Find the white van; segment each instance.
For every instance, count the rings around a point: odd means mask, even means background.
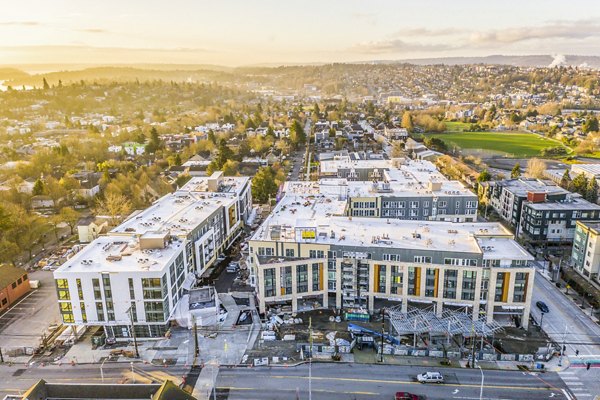
[[[421,383],[443,383],[444,381],[443,375],[439,372],[433,372],[429,371],[424,373],[417,375],[417,381]]]

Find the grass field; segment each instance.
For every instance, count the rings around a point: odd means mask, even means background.
[[[459,122],[443,121],[446,125],[446,131],[449,132],[462,132],[467,130],[471,125],[470,123]]]
[[[467,153],[474,150],[493,153],[501,153],[513,157],[530,157],[538,155],[542,149],[549,147],[554,147],[560,145],[559,142],[530,133],[506,132],[467,132],[463,133],[452,133],[428,134],[425,136],[432,136],[442,139],[450,147],[455,146],[463,150]]]

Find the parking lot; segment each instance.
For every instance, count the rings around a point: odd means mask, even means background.
[[[50,324],[58,324],[61,322],[57,304],[57,297],[52,272],[46,271],[37,271],[29,274],[30,280],[40,280],[40,288],[32,290],[8,310],[0,315],[0,346],[4,349],[23,347],[35,347],[39,345],[40,339]]]

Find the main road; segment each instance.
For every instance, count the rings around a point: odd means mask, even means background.
[[[444,374],[445,384],[421,384],[416,382],[416,375],[428,369],[424,367],[382,365],[314,363],[312,367],[312,399],[318,400],[351,399],[392,399],[397,391],[404,391],[427,396],[428,400],[471,399],[479,399],[481,387],[481,373],[479,369],[434,368]],[[308,399],[309,377],[308,366],[305,364],[297,367],[250,368],[222,369],[218,376],[217,385],[219,398],[233,400],[255,400]],[[528,399],[572,399],[567,396],[566,386],[556,373],[535,374],[512,371],[484,370],[483,399],[489,400]]]
[[[388,365],[313,363],[312,368],[312,398],[318,399],[392,399],[395,391],[405,391],[426,395],[429,400],[468,399],[479,400],[481,374],[478,369],[435,368],[444,374],[446,382],[440,385],[422,385],[414,381],[416,374],[426,371],[424,367]],[[53,383],[104,383],[108,384],[161,382],[167,378],[178,384],[190,368],[178,367],[164,367],[138,363],[107,363],[90,365],[34,366],[29,368],[22,366],[0,366],[0,395],[22,393],[40,379]],[[271,400],[308,398],[309,379],[308,364],[294,367],[221,368],[217,380],[218,399]],[[510,371],[484,370],[483,398],[487,400],[534,399],[568,399],[565,384],[556,373],[539,374]]]
[[[566,357],[563,357],[563,367],[570,367],[559,374],[578,399],[592,399],[596,395],[600,394],[600,382],[597,377],[600,369],[600,327],[577,305],[539,272],[536,273],[532,301],[532,315],[539,324],[542,318],[541,311],[535,305],[537,301],[544,301],[548,306],[550,312],[543,314],[542,329],[555,341],[566,348]],[[594,366],[588,371],[585,367],[588,361]]]

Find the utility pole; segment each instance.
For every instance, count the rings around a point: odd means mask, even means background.
[[[309,347],[310,345],[309,354],[309,400],[312,400],[312,356],[313,344],[312,319],[313,318],[309,317]]]
[[[385,309],[382,309],[381,314],[382,312],[382,318],[381,337],[380,357],[380,362],[383,363],[384,359],[384,341],[385,321]]]
[[[195,350],[194,365],[196,361],[196,359],[199,354],[199,344],[198,339],[197,322],[195,317],[193,317],[194,329],[194,334]]]
[[[565,343],[567,331],[567,326],[565,323],[565,330],[563,335],[563,339],[562,343],[558,365],[558,366],[562,366],[562,360],[564,352],[565,347]]]
[[[0,363],[4,363],[4,359],[2,351],[2,348],[0,348]]]
[[[131,305],[129,309],[129,314],[130,318],[132,335],[134,343],[135,353],[136,358],[140,358],[138,347],[136,335],[135,330],[133,314],[133,309]]]

